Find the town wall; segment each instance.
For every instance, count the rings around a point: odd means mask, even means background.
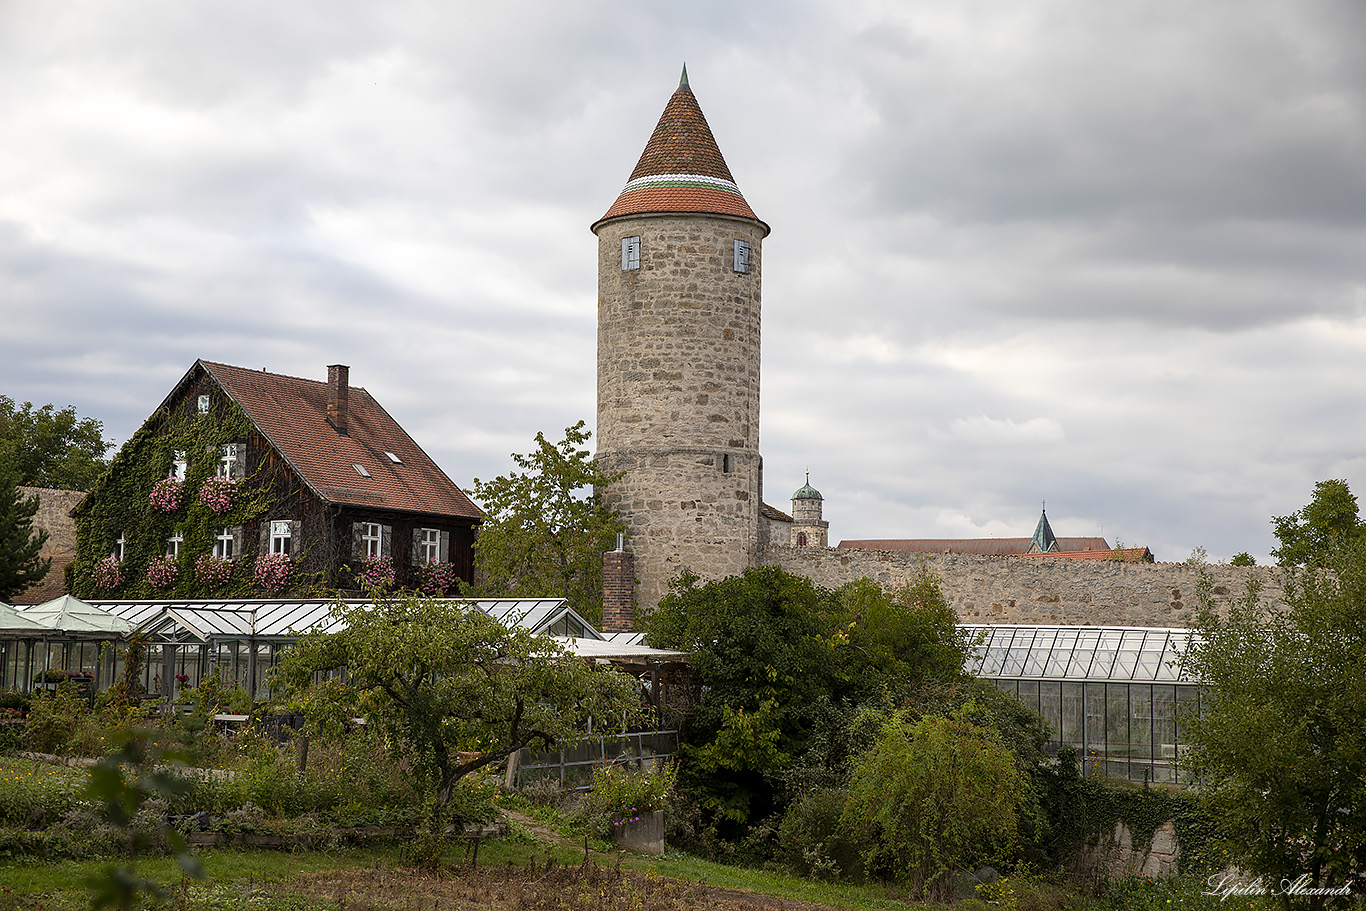
[[[867,577],[889,589],[905,585],[925,569],[941,578],[945,596],[962,623],[1185,627],[1193,625],[1197,614],[1196,586],[1202,578],[1209,578],[1215,606],[1224,606],[1244,594],[1250,581],[1260,585],[1259,600],[1267,606],[1281,603],[1282,593],[1275,568],[1175,563],[1130,563],[1114,561],[862,550],[854,549],[770,546],[759,549],[758,564],[776,566],[829,588]]]
[[[22,604],[41,603],[66,593],[64,574],[65,568],[76,556],[75,522],[68,514],[85,496],[84,492],[19,486],[18,491],[22,498],[38,496],[40,505],[33,518],[33,529],[48,532],[48,538],[39,555],[44,558],[51,558],[52,564],[48,573],[38,585],[17,595],[15,601]]]

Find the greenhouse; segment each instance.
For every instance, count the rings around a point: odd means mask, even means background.
[[[54,686],[61,679],[72,678],[85,685],[104,689],[114,680],[117,647],[132,630],[132,625],[68,595],[22,609],[0,604],[0,688],[23,691]]]
[[[1187,706],[1199,711],[1198,686],[1184,676],[1182,663],[1192,633],[1186,629],[999,625],[961,627],[972,644],[966,670],[1019,697],[1024,704],[1040,712],[1051,731],[1051,747],[1072,746],[1082,759],[1084,773],[1143,782],[1177,783],[1180,774],[1181,734],[1178,712]]]

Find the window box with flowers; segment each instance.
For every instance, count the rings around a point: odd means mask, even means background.
[[[220,587],[227,583],[231,576],[232,570],[232,560],[207,554],[206,554],[198,558],[195,565],[196,579],[202,584],[209,587]]]
[[[151,559],[148,565],[146,576],[148,582],[154,587],[160,589],[168,588],[176,583],[179,573],[178,561],[172,555]]]
[[[255,562],[254,575],[256,584],[266,591],[273,594],[278,592],[285,587],[288,582],[292,567],[291,559],[287,554],[279,553],[269,553],[258,556]]]
[[[153,487],[150,494],[150,503],[156,510],[167,513],[173,512],[181,507],[183,497],[182,482],[175,478],[166,478],[157,482]]]
[[[232,509],[235,486],[234,482],[228,478],[218,477],[209,477],[201,485],[198,496],[199,502],[218,515],[223,515]]]
[[[100,589],[107,591],[119,588],[123,583],[121,561],[114,555],[110,555],[98,561],[92,573],[92,579],[95,585]]]
[[[426,563],[418,568],[418,578],[419,590],[424,594],[432,596],[442,596],[456,586],[459,578],[454,566],[449,563]]]
[[[364,586],[380,591],[385,591],[393,586],[396,576],[394,564],[390,557],[373,557],[367,556],[362,559],[360,568],[356,575],[357,580]]]

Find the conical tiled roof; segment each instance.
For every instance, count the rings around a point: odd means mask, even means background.
[[[1046,515],[1046,508],[1041,508],[1041,514],[1033,536],[1031,540],[1031,552],[1049,553],[1058,549],[1058,543]]]
[[[670,99],[626,186],[616,201],[598,223],[618,216],[643,213],[682,212],[730,215],[759,221],[736,185],[700,107],[688,84],[685,66],[679,86]]]

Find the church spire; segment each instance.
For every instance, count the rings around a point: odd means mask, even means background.
[[[1046,500],[1041,503],[1041,514],[1031,541],[1030,553],[1048,553],[1054,551],[1058,548],[1057,540],[1049,523],[1046,514]]]

